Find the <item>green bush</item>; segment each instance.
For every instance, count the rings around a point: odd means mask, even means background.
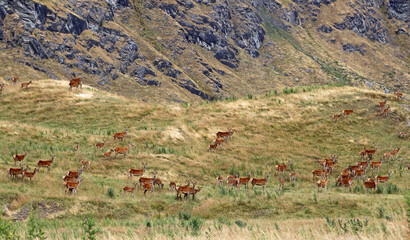
[[[32,240],[33,239],[37,239],[42,240],[47,238],[45,233],[43,229],[43,225],[38,219],[35,215],[34,211],[31,211],[29,219],[27,223],[27,232],[26,239]]]
[[[97,239],[96,235],[100,232],[100,229],[96,228],[95,220],[94,219],[90,217],[86,217],[82,222],[82,226],[84,233],[83,237],[81,238],[84,240],[88,239],[89,240],[95,240]]]
[[[0,239],[11,240],[20,239],[20,237],[16,235],[16,229],[12,222],[9,222],[1,218],[1,215],[0,218]]]
[[[247,223],[243,221],[239,220],[237,220],[235,221],[236,225],[237,225],[241,228],[246,227]]]
[[[114,198],[115,196],[114,189],[112,188],[108,188],[107,193],[107,194],[110,198]]]

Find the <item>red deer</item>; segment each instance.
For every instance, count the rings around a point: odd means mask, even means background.
[[[325,189],[325,193],[327,193],[327,178],[323,179],[325,180],[319,180],[317,181],[318,191],[319,193],[319,189],[321,191],[323,191],[323,189]]]
[[[289,160],[286,165],[276,165],[275,167],[276,171],[276,175],[277,174],[281,172],[284,173],[284,172],[290,164],[292,164],[290,160]]]
[[[154,178],[149,182],[144,183],[143,187],[144,189],[144,195],[146,195],[146,192],[149,191],[150,191],[152,195],[153,192],[155,187],[155,183],[157,179],[156,180],[156,175],[154,175]],[[161,181],[162,187],[163,185]]]
[[[125,193],[128,192],[132,195],[133,195],[133,193],[136,188],[137,183],[134,183],[134,187],[126,187],[128,186],[124,187],[123,188],[123,196],[125,196]]]
[[[398,148],[392,151],[392,156],[396,157],[396,156],[398,153],[400,149],[400,147],[398,147]]]
[[[225,141],[225,139],[217,139],[214,141],[214,145],[215,144],[222,148],[222,143],[226,142]]]
[[[129,179],[133,178],[131,177],[134,176],[140,176],[138,177],[142,176],[145,172],[147,163],[142,163],[143,167],[143,169],[129,169]]]
[[[385,185],[390,178],[391,172],[391,171],[388,171],[388,176],[376,176],[377,183],[385,183]]]
[[[106,140],[103,140],[103,143],[96,143],[96,148],[99,149],[103,149],[106,143]]]
[[[128,127],[125,128],[126,131],[124,132],[116,133],[113,135],[114,141],[118,139],[124,140],[127,135],[128,131]]]
[[[389,160],[392,156],[392,152],[387,152],[386,154],[385,152],[383,156],[384,160]]]
[[[312,173],[313,177],[312,181],[314,182],[315,181],[315,177],[319,176],[323,176],[325,175],[325,171],[323,170],[313,170]]]
[[[253,190],[255,185],[258,186],[262,186],[263,194],[264,192],[265,185],[266,185],[269,178],[269,173],[268,173],[265,179],[259,179],[253,178],[251,181],[252,186],[252,190]]]
[[[13,77],[12,80],[12,85],[14,85],[18,83],[18,77]]]
[[[349,164],[349,168],[348,168],[351,173],[355,174],[355,171],[360,169],[360,167],[358,166],[350,166]]]
[[[79,146],[80,144],[79,143],[75,146],[74,150],[76,154],[78,154]]]
[[[368,165],[369,161],[370,160],[366,161],[361,162],[363,161],[360,162],[357,162],[357,166],[361,169],[366,169]]]
[[[343,184],[343,180],[348,179],[352,179],[352,175],[348,173],[344,172],[342,172],[339,176],[337,180],[337,186],[339,186]]]
[[[181,196],[183,193],[186,198],[188,195],[192,193],[195,188],[196,182],[194,182],[193,185],[193,187],[190,187],[189,184],[186,186],[179,186],[177,189],[177,199],[182,200]]]
[[[372,158],[376,151],[377,151],[378,147],[377,146],[375,150],[365,150],[365,155],[368,156],[370,157],[368,158]]]
[[[197,188],[199,189],[193,189],[192,193],[191,191],[192,199],[195,200],[195,197],[198,192],[201,192],[199,191],[203,188],[201,187]]]
[[[211,144],[209,147],[208,151],[211,152],[211,151],[216,152],[218,145],[219,144]]]
[[[66,191],[64,192],[68,193],[67,192],[71,193],[76,192],[74,193],[78,194],[77,189],[80,185],[82,180],[82,178],[80,178],[75,182],[66,182],[64,183],[66,187]]]
[[[22,179],[24,184],[24,178],[28,177],[29,179],[30,177],[30,183],[33,177],[34,177],[35,173],[39,171],[36,167],[33,172],[28,172],[27,170],[29,169],[24,170],[23,172]]]
[[[157,186],[162,188],[163,190],[164,184],[161,180],[157,178],[157,180],[156,178],[153,184],[155,185],[153,186],[157,185]]]
[[[22,168],[10,168],[8,172],[9,172],[9,177],[12,178],[14,177],[16,180],[17,182],[18,178],[18,175],[20,175],[20,173],[23,177],[23,173],[24,169],[23,171],[24,166],[20,167]]]
[[[365,174],[365,170],[361,169],[359,169],[355,171],[355,173],[356,179],[358,177],[362,178]]]
[[[394,92],[394,96],[395,94],[396,96],[399,100],[401,100],[403,96],[402,97],[403,93],[396,89]]]
[[[367,193],[369,193],[369,189],[374,189],[375,192],[377,189],[377,182],[373,181],[367,181],[364,179],[363,178],[363,182],[366,189]]]
[[[152,182],[154,178],[152,178],[140,177],[138,181],[140,186],[142,186],[146,183]],[[157,172],[153,173],[150,174],[153,174],[155,177],[157,174]]]
[[[21,165],[21,163],[25,158],[27,156],[27,152],[26,151],[24,155],[16,155],[18,154],[13,155],[13,158],[16,166],[16,162],[19,162]]]
[[[351,192],[352,188],[352,180],[349,178],[342,178],[341,181],[343,186],[344,186],[346,192],[346,188],[349,187]]]
[[[279,179],[280,186],[279,184],[279,190],[282,189],[280,190],[284,191],[285,177],[285,176],[281,177]]]
[[[217,179],[216,177],[217,181],[216,186],[220,186],[223,185],[223,179],[220,175],[219,173]]]
[[[50,168],[50,167],[54,160],[55,156],[56,155],[51,155],[51,160],[39,160],[37,163],[37,164],[39,168],[39,171],[41,167],[47,167],[49,172]]]
[[[176,183],[174,182],[170,182],[169,187],[170,191],[176,190]]]
[[[110,151],[103,154],[104,158],[106,159],[110,159],[111,157],[112,152],[116,151],[113,149],[110,150]]]
[[[71,80],[70,79],[69,86],[69,91],[72,91],[72,88],[75,87],[76,87],[77,91],[80,86],[80,89],[82,89],[82,80],[80,78],[76,78]]]
[[[370,165],[372,171],[372,173],[374,169],[377,168],[379,172],[379,168],[380,168],[383,161],[382,157],[381,160],[382,161],[376,162],[371,162]]]
[[[114,149],[114,150],[116,154],[115,156],[117,156],[119,154],[123,154],[124,159],[125,158],[127,153],[128,153],[131,147],[131,146],[135,146],[130,143],[132,142],[129,142],[128,148],[126,147],[118,147]]]
[[[330,171],[330,173],[333,173],[334,166],[337,164],[337,157],[336,160],[332,161],[333,160],[327,161],[326,161],[325,165],[325,169]]]
[[[33,82],[31,81],[27,82],[21,83],[21,88],[24,88],[24,86],[27,90],[28,86]]]
[[[326,161],[327,160],[319,160],[319,158],[316,158],[316,160],[320,167],[324,169],[324,168]]]
[[[353,107],[352,106],[352,110],[344,110],[343,113],[344,117],[346,115],[353,115],[351,114],[355,111],[353,111]]]
[[[250,180],[251,176],[251,174],[252,173],[248,172],[248,177],[240,178],[238,178],[238,184],[240,189],[241,185],[245,185],[245,189],[249,188],[248,187],[248,184]]]
[[[79,162],[81,162],[82,166],[88,169],[90,167],[90,163],[92,162],[88,161],[82,161],[81,157],[80,159],[79,157]]]
[[[227,186],[228,190],[232,187],[238,188],[239,183],[238,179],[229,179],[227,182]]]
[[[399,138],[401,138],[405,139],[408,134],[408,132],[399,132]]]
[[[382,109],[382,115],[385,117],[387,117],[390,107],[386,107],[388,108]]]
[[[339,114],[333,115],[333,121],[336,121],[337,122],[339,118],[343,117],[343,113]]]
[[[366,155],[366,148],[364,148],[364,150],[359,152],[359,154],[361,158],[361,159],[365,159],[364,158]]]
[[[67,171],[69,172],[65,175],[68,176],[73,177],[77,177],[77,178],[81,175],[83,170],[83,166],[81,167],[80,167],[78,171]]]
[[[291,170],[289,176],[290,174],[290,180],[291,182],[296,181],[296,173],[292,171]]]
[[[76,182],[78,180],[78,176],[69,176],[65,175],[64,177],[63,175],[63,181],[66,182]]]
[[[378,107],[384,107],[387,101],[387,100],[386,98],[384,102],[378,102]]]
[[[236,174],[233,176],[231,175],[227,177],[227,182],[231,180],[237,179],[238,177],[238,173],[234,173]]]
[[[228,132],[219,132],[216,134],[217,138],[222,138],[226,139],[227,137],[231,137],[232,140],[232,135],[238,130],[233,130],[233,131],[230,129],[228,129]]]

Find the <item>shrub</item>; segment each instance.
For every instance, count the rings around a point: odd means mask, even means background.
[[[248,99],[252,99],[253,98],[252,94],[248,94]]]
[[[82,222],[82,227],[85,234],[82,238],[84,240],[88,239],[89,240],[95,240],[97,239],[96,235],[100,232],[100,229],[96,228],[95,220],[94,219],[90,217],[86,217]]]
[[[399,191],[399,189],[397,185],[395,184],[391,184],[389,183],[387,187],[387,193],[390,194],[398,193]]]
[[[21,238],[16,235],[16,230],[15,226],[12,223],[2,219],[0,215],[0,239],[10,240],[19,239]]]
[[[47,238],[45,233],[43,229],[43,225],[38,220],[33,211],[30,214],[29,221],[28,219],[27,226],[27,239],[31,240],[32,239],[37,239],[42,240]]]
[[[110,198],[114,198],[115,196],[114,189],[112,188],[108,188],[107,193],[107,194]]]
[[[187,212],[179,212],[178,214],[178,218],[181,220],[189,220],[191,218],[191,214]]]
[[[202,220],[196,217],[192,217],[194,218],[191,218],[188,224],[188,225],[193,231],[195,235],[197,234],[200,229],[201,229],[203,224]]]
[[[237,225],[241,228],[246,227],[247,223],[240,220],[237,220],[235,221],[236,225]]]

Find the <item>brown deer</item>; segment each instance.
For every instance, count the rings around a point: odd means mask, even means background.
[[[153,184],[154,184],[154,187],[156,185],[161,188],[163,189],[164,185],[164,183],[158,178],[156,178]]]
[[[66,175],[67,176],[73,177],[77,177],[77,178],[81,175],[83,170],[83,166],[78,169],[80,170],[74,171],[68,171]]]
[[[359,154],[362,160],[365,158],[366,154],[366,148],[364,148],[364,150],[359,152]]]
[[[133,197],[133,193],[136,188],[137,183],[135,181],[134,186],[135,187],[130,187],[126,186],[122,188],[123,190],[123,196],[125,196],[125,193],[129,192]]]
[[[248,184],[250,180],[251,176],[251,174],[252,173],[248,172],[248,177],[238,178],[238,180],[239,190],[241,187],[241,185],[245,185],[245,189],[248,189]]]
[[[21,174],[23,177],[24,165],[22,165],[21,168],[10,168],[8,172],[9,174],[9,178],[13,179],[14,178],[15,178],[17,182],[18,178],[18,174],[19,175]]]
[[[351,192],[352,188],[352,179],[348,178],[342,178],[341,181],[343,186],[344,186],[346,192],[346,188],[349,187]]]
[[[285,187],[284,185],[285,183],[285,176],[280,176],[279,179],[279,184],[280,182],[279,189],[280,190],[284,191]]]
[[[371,161],[370,166],[373,173],[373,170],[377,168],[378,172],[380,167],[381,167],[383,160],[383,158],[381,158],[381,161],[376,162],[372,162]]]
[[[227,137],[231,137],[232,139],[232,135],[237,131],[235,130],[232,131],[229,127],[228,129],[228,132],[217,132],[216,136],[218,137],[216,138],[222,138],[226,139]]]
[[[79,157],[79,162],[81,162],[81,163],[83,167],[84,168],[88,168],[86,169],[90,168],[90,166],[91,162],[89,161],[82,161],[81,157],[80,159]]]
[[[214,145],[215,144],[222,148],[222,143],[223,143],[227,140],[225,139],[217,139],[214,141]]]
[[[231,175],[227,177],[227,182],[231,180],[234,180],[238,178],[238,173],[234,173],[236,174],[233,176]]]
[[[24,170],[23,173],[22,178],[24,184],[24,178],[30,178],[30,183],[33,177],[34,177],[35,173],[39,171],[36,167],[33,172],[28,172],[27,170],[29,169]]]
[[[322,192],[324,188],[326,195],[327,193],[327,177],[323,180],[318,180],[317,183],[318,188],[318,192]]]
[[[138,181],[140,186],[142,186],[146,183],[148,183],[152,182],[154,178],[152,178],[140,177]],[[158,172],[154,172],[156,173],[150,173],[154,175],[152,176],[156,176]]]
[[[288,166],[292,164],[290,160],[289,160],[286,165],[276,165],[275,167],[276,171],[276,175],[277,174],[281,172],[284,173],[284,172],[287,168]]]
[[[181,196],[183,193],[186,198],[188,195],[192,193],[195,188],[196,182],[194,182],[193,185],[193,187],[190,187],[189,184],[186,186],[179,186],[177,189],[177,199],[182,200]]]
[[[18,154],[13,155],[13,158],[16,166],[16,162],[19,162],[21,166],[22,161],[24,160],[27,155],[27,153],[26,151],[24,155],[16,155]]]
[[[209,147],[208,151],[211,152],[216,152],[218,145],[219,144],[211,144]]]
[[[408,134],[408,132],[399,132],[399,138],[401,138],[405,139]]]
[[[128,133],[128,127],[126,127],[125,130],[125,132],[116,133],[113,135],[114,141],[118,139],[124,140]]]
[[[51,160],[39,160],[37,163],[37,164],[39,168],[39,171],[41,167],[46,167],[48,170],[49,172],[50,168],[50,167],[54,160],[55,156],[56,155],[51,155]]]
[[[229,179],[227,182],[227,186],[228,190],[233,187],[238,188],[239,184],[239,180],[236,178],[234,179]]]
[[[143,187],[144,189],[144,195],[146,195],[146,192],[149,191],[150,191],[152,195],[153,192],[155,187],[156,178],[156,175],[154,175],[154,178],[149,182],[144,183]]]
[[[66,187],[66,188],[65,192],[67,193],[71,193],[76,192],[74,193],[78,194],[77,189],[80,185],[82,180],[82,178],[77,178],[79,179],[75,182],[66,182],[64,183]]]
[[[201,187],[197,188],[199,189],[193,189],[193,190],[190,194],[192,195],[192,199],[195,200],[195,197],[198,192],[201,192],[199,191],[203,188]]]
[[[110,159],[111,157],[112,152],[116,151],[113,149],[110,150],[110,151],[103,154],[104,158],[106,159]]]
[[[385,117],[387,117],[390,107],[391,106],[388,107],[384,109],[382,109],[382,115]]]
[[[78,143],[74,148],[75,154],[78,154],[78,152],[80,144]]]
[[[392,151],[392,157],[396,157],[400,149],[400,147],[398,147],[398,148]]]
[[[403,97],[403,93],[401,92],[397,89],[394,91],[394,94],[400,101]]]
[[[316,160],[320,167],[324,169],[324,168],[326,161],[327,160],[319,160],[319,158],[316,158]]]
[[[14,85],[18,83],[18,77],[13,77],[12,80],[12,85]]]
[[[384,153],[383,157],[385,161],[386,159],[388,161],[392,156],[392,152],[387,152],[388,153]]]
[[[344,110],[343,113],[344,116],[348,115],[352,115],[354,111],[353,108],[353,106],[351,110]]]
[[[216,186],[222,186],[223,184],[223,179],[220,175],[219,173],[216,179],[217,181]]]
[[[388,171],[388,176],[376,176],[376,179],[377,183],[385,183],[385,185],[390,178],[391,172],[392,171]]]
[[[175,190],[176,192],[176,183],[174,182],[170,182],[169,187],[170,191],[174,191]]]
[[[366,189],[367,193],[369,193],[369,189],[374,189],[374,192],[376,192],[377,188],[377,182],[373,181],[367,181],[364,179],[363,178],[363,182]]]
[[[262,186],[263,194],[264,192],[264,190],[266,185],[269,178],[269,175],[271,174],[268,173],[265,179],[261,179],[253,178],[251,181],[252,186],[252,190],[253,190],[255,185],[258,186]]]
[[[357,166],[361,169],[366,169],[368,165],[369,161],[369,160],[365,161],[361,161],[356,163]]]
[[[386,98],[384,102],[378,102],[378,105],[376,106],[380,107],[384,107],[386,105],[387,101],[387,100]]]
[[[21,88],[24,88],[24,86],[27,90],[28,86],[33,82],[31,81],[27,82],[25,82],[21,83]]]
[[[343,117],[343,113],[339,114],[333,115],[333,121],[336,121],[337,122],[339,118]]]
[[[103,143],[96,143],[96,145],[95,145],[97,149],[103,149],[106,143],[106,140],[103,140]]]
[[[82,89],[82,80],[80,78],[76,78],[71,80],[70,79],[69,86],[69,91],[72,91],[72,88],[75,87],[76,87],[77,91],[80,86],[80,89]]]
[[[377,146],[376,149],[372,150],[365,150],[365,155],[371,159],[377,150],[378,148]]]
[[[326,161],[325,165],[325,169],[330,171],[331,175],[333,172],[334,166],[336,165],[338,160],[337,161],[337,157],[334,161],[330,160],[331,161]]]
[[[323,170],[313,170],[312,173],[313,177],[312,181],[314,182],[315,181],[315,177],[322,176],[326,175],[325,174],[325,171]]]
[[[133,178],[131,177],[133,176],[137,176],[141,177],[145,172],[147,163],[142,163],[143,167],[143,169],[129,169],[129,179]]]
[[[296,181],[296,173],[294,171],[290,171],[290,175],[289,173],[290,177],[290,182],[292,182]]]
[[[131,147],[131,146],[135,146],[133,144],[132,145],[130,141],[127,149],[127,147],[118,147],[114,149],[114,150],[116,154],[115,156],[117,156],[119,154],[123,154],[124,159],[125,158]]]
[[[66,182],[75,182],[77,181],[79,177],[77,176],[68,176],[66,175],[62,177],[63,181]]]
[[[359,169],[355,171],[355,177],[357,178],[358,177],[362,178],[366,173],[366,171],[362,169]]]
[[[348,168],[351,173],[355,174],[355,171],[360,170],[360,167],[356,165],[352,166],[348,165],[350,166]]]

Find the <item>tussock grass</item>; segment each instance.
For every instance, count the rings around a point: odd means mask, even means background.
[[[6,218],[11,219],[27,204],[40,202],[50,207],[42,208],[46,232],[55,239],[71,239],[81,237],[80,222],[85,215],[93,215],[103,232],[98,235],[103,239],[173,238],[178,239],[201,238],[262,238],[273,239],[294,238],[298,239],[313,238],[323,239],[346,238],[353,239],[380,238],[396,236],[403,240],[406,235],[406,207],[404,194],[408,194],[409,173],[403,170],[408,159],[409,142],[398,138],[396,133],[408,129],[409,113],[404,102],[398,102],[382,93],[350,87],[299,87],[297,93],[284,94],[281,90],[261,96],[196,104],[180,104],[158,105],[131,100],[84,86],[82,91],[69,92],[66,84],[52,80],[34,81],[27,91],[14,87],[7,88],[0,100],[0,158],[1,205],[9,204]],[[360,187],[351,192],[335,187],[336,176],[342,169],[359,160],[358,153],[365,148],[378,148],[374,159],[379,159],[383,153],[401,146],[397,158],[383,164],[378,174],[386,176],[389,169],[393,171],[389,184],[378,194],[367,194]],[[48,173],[43,169],[33,178],[33,182],[24,184],[9,180],[5,170],[14,166],[12,154],[29,152],[25,163],[34,169],[38,160],[50,159],[50,154],[56,154],[55,162]],[[144,197],[141,187],[132,196],[122,196],[122,186],[132,186],[136,178],[128,180],[128,168],[141,168],[143,162],[148,162],[146,177],[153,171],[165,184],[164,188]],[[249,170],[253,177],[265,177],[268,171],[271,175],[264,195],[258,187],[253,190],[229,190],[213,186],[218,173],[224,177],[237,171],[243,177]],[[339,163],[329,181],[327,194],[318,193],[310,172],[318,168],[314,157],[325,158],[332,154],[339,155]],[[91,162],[91,168],[84,170],[82,183],[77,197],[64,195],[61,176],[79,167],[78,157]],[[332,219],[369,218],[373,228],[356,233],[326,228],[325,215]],[[203,188],[195,201],[176,201],[176,194],[167,189],[170,180],[183,185],[188,180],[194,180]],[[297,182],[291,185],[287,174],[284,192],[279,191],[279,177],[274,174],[275,165],[292,160],[291,168],[297,173]],[[217,131],[224,131],[230,127],[238,130],[216,154],[207,151]],[[101,153],[118,146],[127,146],[129,140],[135,145],[125,159],[121,156],[105,160]],[[381,98],[387,98],[392,111],[387,119],[378,115],[375,105]],[[355,113],[334,123],[331,116],[353,106]],[[112,134],[123,132],[126,126],[130,127],[126,140],[113,142]],[[94,143],[109,140],[104,151],[96,150]],[[186,221],[178,218],[180,212],[189,213],[191,217]],[[74,147],[79,142],[80,148],[78,156],[74,154]],[[379,207],[390,219],[380,218]],[[354,179],[353,187],[363,185]]]

